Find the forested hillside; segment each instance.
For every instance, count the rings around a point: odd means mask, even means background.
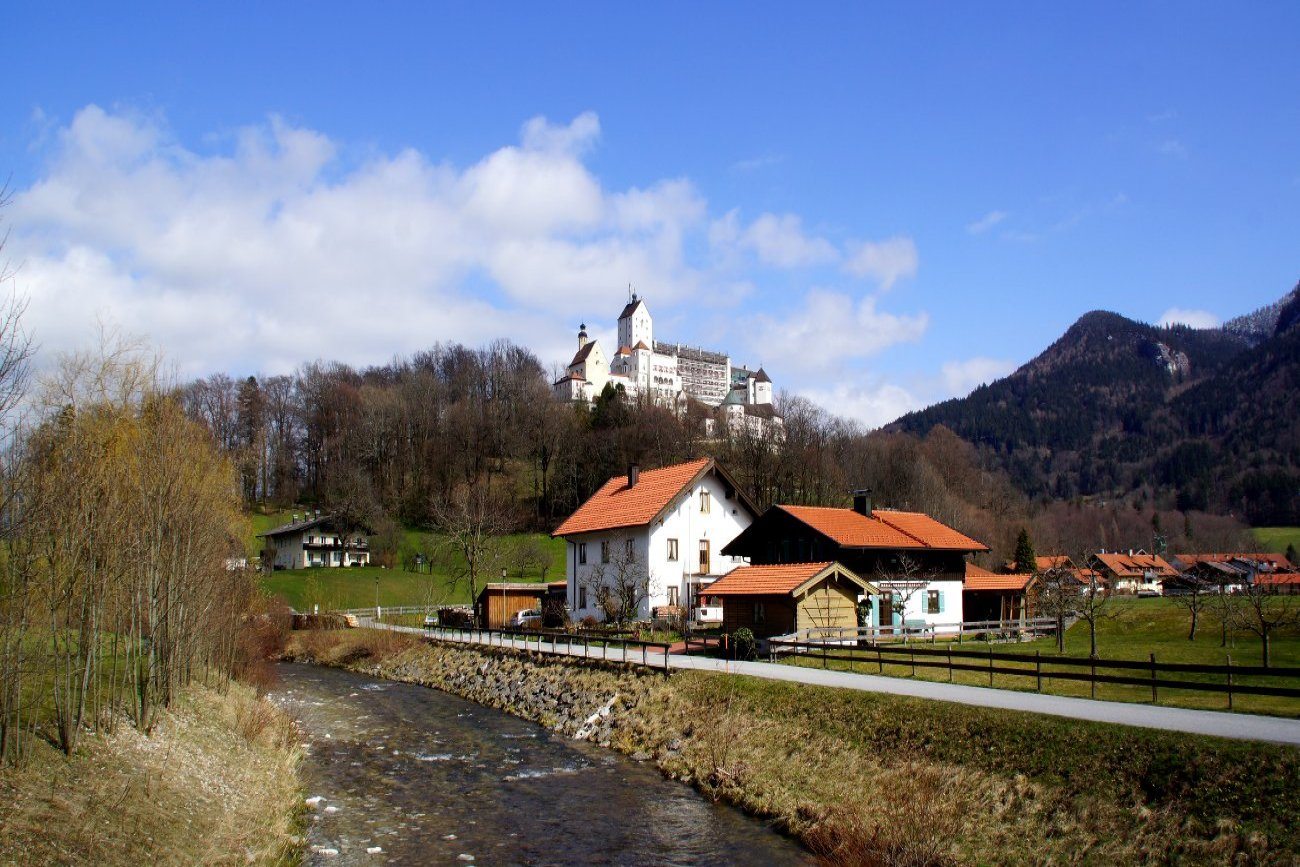
[[[1297,298],[1294,291],[1280,302],[1216,330],[1150,326],[1105,311],[1086,314],[1046,351],[1004,379],[978,389],[966,398],[951,400],[899,419],[894,429],[921,435],[942,424],[976,446],[987,465],[1006,471],[1019,489],[1034,498],[1066,500],[1080,496],[1138,499],[1170,508],[1233,512],[1256,524],[1300,523],[1300,441],[1296,434],[1300,411],[1295,397],[1300,380],[1300,330],[1295,327]],[[1275,332],[1260,338],[1259,328],[1272,327]]]

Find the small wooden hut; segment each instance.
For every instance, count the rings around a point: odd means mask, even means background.
[[[879,596],[879,590],[836,561],[742,567],[735,569],[701,592],[704,596],[720,598],[723,610],[723,630],[729,633],[747,627],[756,637],[763,638],[816,628],[836,628],[853,629],[859,626],[858,611],[859,596]]]

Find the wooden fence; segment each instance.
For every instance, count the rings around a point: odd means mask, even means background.
[[[1159,689],[1179,689],[1226,694],[1228,709],[1233,708],[1233,695],[1249,695],[1300,698],[1300,687],[1241,683],[1241,678],[1300,678],[1300,668],[1233,665],[1229,656],[1226,665],[1194,663],[1159,663],[1152,652],[1148,661],[1094,659],[996,651],[990,646],[988,651],[879,644],[858,645],[830,640],[804,641],[785,638],[769,639],[769,650],[773,662],[782,653],[804,653],[812,660],[820,659],[826,668],[831,661],[848,662],[851,669],[856,665],[875,665],[878,673],[884,673],[885,664],[911,666],[913,676],[918,668],[947,670],[950,682],[954,671],[986,673],[991,687],[996,674],[1034,679],[1037,691],[1041,692],[1044,678],[1088,682],[1094,697],[1097,683],[1149,687],[1152,703],[1158,703]],[[1185,679],[1192,673],[1222,678],[1223,682]],[[1018,663],[1017,667],[997,663]]]

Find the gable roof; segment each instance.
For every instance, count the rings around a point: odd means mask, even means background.
[[[627,303],[620,314],[618,318],[620,320],[630,317],[640,307],[645,305],[643,299],[638,298]]]
[[[631,348],[635,351],[651,351],[651,348],[646,344],[644,340],[640,340]]]
[[[711,458],[703,458],[657,469],[640,471],[636,487],[629,487],[626,474],[612,477],[558,527],[551,536],[563,536],[626,527],[636,527],[648,525],[670,506],[677,496],[711,471],[717,472],[736,493],[737,499],[754,515],[757,510],[726,471]]]
[[[259,538],[267,538],[300,532],[319,527],[332,527],[334,514],[325,514],[315,517],[311,517],[295,522],[291,522],[265,531],[257,534]],[[368,532],[368,528],[357,528]]]
[[[1173,577],[1178,573],[1161,556],[1142,553],[1127,554],[1102,552],[1093,556],[1117,577],[1141,577],[1148,569],[1163,577]]]
[[[758,371],[754,375],[755,382],[764,383],[771,383],[771,379],[761,366]]]
[[[580,347],[569,366],[573,366],[581,363],[587,360],[597,344],[595,340],[590,340]]]
[[[971,563],[967,563],[963,585],[963,590],[976,591],[1023,591],[1033,579],[1033,574],[996,574]]]
[[[1255,577],[1255,583],[1261,585],[1300,585],[1300,573],[1291,572],[1262,573]]]
[[[739,567],[701,590],[701,594],[707,596],[782,595],[797,593],[809,585],[830,574],[836,574],[846,578],[872,595],[878,593],[877,589],[840,564],[832,561]]]
[[[1247,564],[1263,564],[1272,569],[1284,572],[1290,572],[1293,566],[1285,556],[1273,553],[1208,553],[1204,554],[1175,554],[1173,560],[1174,564],[1187,564],[1184,568],[1203,563],[1227,563],[1233,561],[1242,561]]]
[[[1063,567],[1068,568],[1072,566],[1071,558],[1068,555],[1061,554],[1057,555],[1044,555],[1035,557],[1035,566],[1038,571],[1046,571],[1050,569]]]
[[[778,505],[773,507],[780,509],[844,547],[865,548],[948,550],[957,551],[988,551],[987,546],[922,513],[881,510],[875,510],[868,516],[847,508]]]

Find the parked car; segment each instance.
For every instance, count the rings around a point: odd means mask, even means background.
[[[432,628],[438,626],[438,619],[436,615],[432,613],[427,613],[423,619],[423,628]]]
[[[512,618],[511,625],[516,628],[540,627],[542,624],[542,614],[540,609],[528,609],[517,612]]]

